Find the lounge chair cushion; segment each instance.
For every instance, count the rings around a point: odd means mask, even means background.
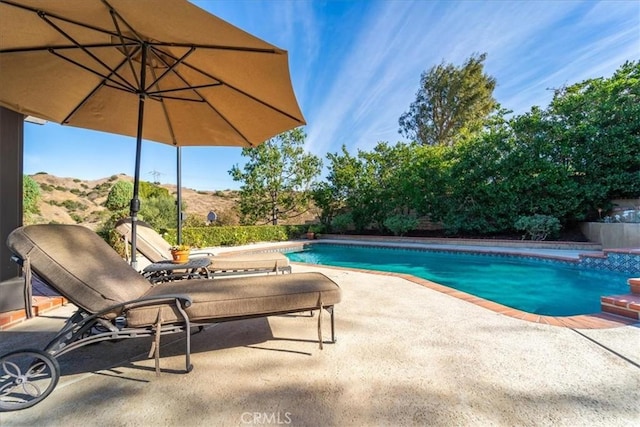
[[[151,289],[152,285],[132,268],[102,239],[93,230],[77,225],[65,225],[43,224],[18,228],[8,235],[7,244],[10,249],[28,263],[35,272],[46,281],[54,286],[64,296],[90,313],[95,313],[105,310],[114,305],[140,297]],[[106,317],[116,316],[120,312],[114,312]]]
[[[215,256],[210,258],[211,263],[208,269],[213,272],[218,271],[230,271],[253,270],[276,271],[290,265],[289,259],[284,254],[271,252],[267,253],[241,254]]]
[[[331,306],[340,302],[341,292],[337,284],[321,273],[298,273],[289,275],[265,276],[248,276],[210,280],[187,280],[162,284],[151,289],[145,296],[152,296],[166,294],[188,294],[192,299],[193,303],[186,311],[192,321],[205,320],[225,320],[281,313],[305,311],[323,306]],[[167,305],[135,308],[127,311],[127,321],[129,326],[138,327],[157,323],[159,310],[163,323],[181,322],[182,318],[173,307]]]

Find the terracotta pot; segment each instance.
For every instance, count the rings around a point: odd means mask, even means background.
[[[306,235],[307,239],[313,240],[314,238],[315,240],[315,233],[313,232],[307,232]]]
[[[173,259],[174,263],[186,263],[190,260],[189,259],[190,250],[186,249],[188,250],[172,250],[171,252]]]

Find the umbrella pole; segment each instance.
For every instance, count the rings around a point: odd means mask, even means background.
[[[141,51],[141,61],[140,84],[138,110],[138,118],[136,142],[136,151],[133,196],[130,206],[131,226],[132,233],[131,238],[131,266],[137,270],[137,214],[140,209],[139,191],[140,177],[141,159],[142,141],[143,127],[145,92],[146,63],[147,51],[147,46],[143,45]]]
[[[180,245],[182,244],[182,213],[181,208],[182,202],[181,169],[181,147],[178,146],[177,149],[177,202],[177,244]]]

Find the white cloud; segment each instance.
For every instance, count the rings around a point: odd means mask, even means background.
[[[340,62],[330,84],[309,117],[308,150],[321,155],[329,151],[337,151],[343,142],[353,152],[358,148],[368,150],[380,140],[394,142],[402,138],[398,133],[398,119],[415,98],[421,72],[443,61],[459,64],[475,52],[488,52],[486,71],[497,78],[498,86],[495,95],[504,106],[522,113],[534,105],[546,106],[552,95],[548,89],[590,78],[609,74],[627,59],[638,58],[640,22],[636,4],[625,2],[618,4],[575,1],[523,2],[463,2],[377,2],[351,30],[357,32],[353,45],[341,55],[326,59]]]

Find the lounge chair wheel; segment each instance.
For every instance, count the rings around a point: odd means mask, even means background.
[[[0,412],[24,409],[32,406],[43,400],[53,391],[57,384],[60,376],[60,369],[57,360],[43,351],[31,350],[20,350],[8,353],[0,358]]]

